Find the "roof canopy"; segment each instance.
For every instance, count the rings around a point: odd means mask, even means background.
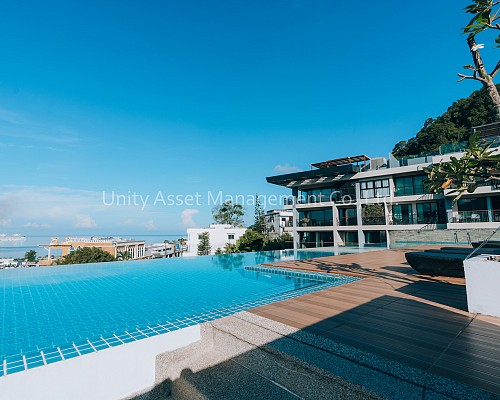
[[[347,165],[341,165],[329,168],[316,169],[312,170],[293,173],[269,177],[266,178],[267,182],[269,183],[287,187],[296,187],[305,185],[309,185],[325,183],[341,179],[345,175],[352,175],[359,172],[359,168],[351,163]]]
[[[371,159],[368,156],[364,155],[358,155],[360,156],[347,157],[329,160],[327,161],[311,164],[312,167],[321,168],[330,168],[336,166],[351,164],[361,162],[365,162]]]
[[[500,136],[500,122],[495,122],[497,123],[493,123],[475,127],[472,128],[473,132],[479,132],[479,134],[480,138],[485,139],[492,137],[499,136]]]

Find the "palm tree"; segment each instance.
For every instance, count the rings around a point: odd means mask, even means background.
[[[130,255],[128,251],[124,250],[125,251],[118,251],[117,254],[117,260],[123,261],[128,260],[130,259]]]

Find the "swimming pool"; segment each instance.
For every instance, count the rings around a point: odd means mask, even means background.
[[[294,255],[289,252],[267,252],[171,259],[165,259],[6,270],[0,271],[0,304],[2,311],[0,326],[0,376],[59,361],[226,316],[239,311],[358,280],[353,277],[297,272],[259,266],[259,264],[288,259]],[[331,252],[313,252],[299,251],[299,259],[329,255]]]

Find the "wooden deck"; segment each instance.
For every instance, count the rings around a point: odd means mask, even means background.
[[[310,260],[275,263],[270,265],[288,268],[358,276],[365,279],[341,286],[249,310],[255,314],[341,342],[454,380],[474,386],[500,396],[500,318],[475,315],[467,312],[464,278],[428,277],[419,275],[407,265],[404,257],[405,249],[395,249],[320,258]]]

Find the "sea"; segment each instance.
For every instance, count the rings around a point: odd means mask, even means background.
[[[0,258],[24,258],[25,253],[30,250],[34,250],[37,252],[37,256],[47,256],[47,251],[44,247],[40,247],[40,245],[48,245],[53,237],[57,237],[61,242],[67,237],[91,237],[82,235],[69,234],[67,235],[39,236],[28,236],[24,239],[19,241],[0,241]],[[146,245],[157,243],[164,243],[165,240],[172,241],[182,238],[187,239],[187,236],[182,234],[171,234],[139,235],[128,234],[126,235],[121,234],[119,235],[94,235],[97,237],[116,237],[129,239],[142,240],[146,241]],[[52,249],[51,254],[55,256],[60,255],[60,251]]]

